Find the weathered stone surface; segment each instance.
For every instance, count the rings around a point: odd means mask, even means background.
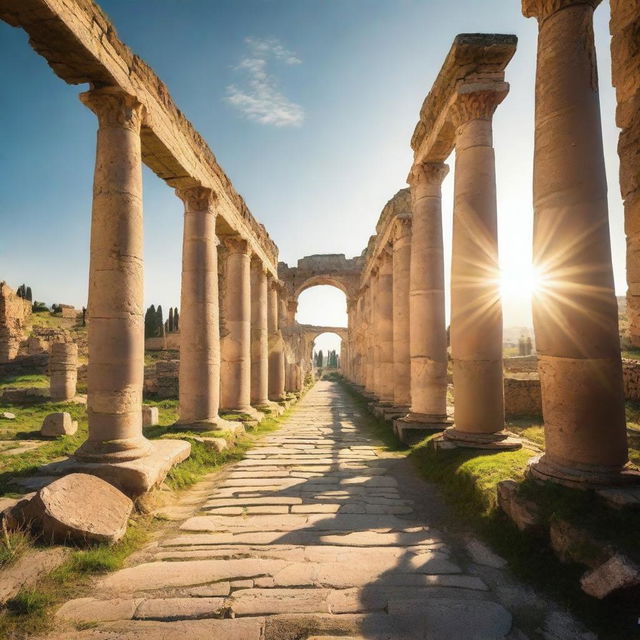
[[[72,421],[71,416],[68,412],[58,412],[47,415],[44,420],[40,432],[43,437],[52,437],[68,435],[72,435],[77,432],[78,425],[77,421]]]
[[[550,543],[553,550],[559,559],[566,563],[575,562],[592,567],[597,567],[608,560],[612,553],[601,541],[594,538],[586,531],[563,520],[556,519],[551,522],[549,529]]]
[[[184,620],[219,617],[221,612],[225,605],[225,597],[191,597],[189,598],[167,598],[149,599],[142,602],[135,612],[135,619],[146,620]]]
[[[61,565],[67,558],[69,551],[61,548],[54,548],[41,551],[32,551],[21,557],[12,565],[0,571],[0,604],[4,604],[8,600],[16,595],[20,590],[35,586],[37,581]]]
[[[497,497],[499,506],[514,523],[520,531],[525,531],[538,534],[544,533],[544,525],[539,508],[535,503],[520,496],[518,483],[512,480],[506,480],[498,483],[497,488]]]
[[[68,601],[59,608],[55,614],[57,618],[78,623],[106,622],[132,619],[142,599],[123,599],[101,600],[90,597],[86,597]]]
[[[0,415],[0,419],[10,420],[14,420],[16,417],[14,413],[10,412],[1,412]]]
[[[70,474],[53,482],[39,491],[30,502],[25,512],[31,523],[42,535],[45,539],[63,542],[69,540],[80,542],[95,541],[112,544],[121,539],[126,531],[128,519],[133,507],[132,501],[111,485],[97,477],[85,474]]]
[[[502,568],[506,566],[508,562],[489,549],[486,545],[475,539],[471,539],[466,543],[467,550],[475,563],[495,568]]]
[[[616,554],[607,561],[588,572],[582,577],[580,582],[582,590],[589,595],[601,599],[618,590],[634,586],[640,585],[640,568],[628,558],[620,554]]]
[[[146,405],[142,405],[142,426],[154,426],[159,424],[159,411],[158,407],[154,406]]]

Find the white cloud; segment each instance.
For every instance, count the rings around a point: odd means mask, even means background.
[[[276,77],[267,69],[269,60],[275,60],[287,65],[301,64],[301,60],[292,52],[288,50],[276,38],[262,39],[247,37],[245,41],[249,50],[247,55],[243,57],[235,69],[246,74],[246,83],[242,85],[233,84],[228,86],[225,100],[235,107],[249,119],[258,123],[280,127],[291,126],[300,126],[304,120],[304,111],[302,107],[289,99],[280,91]]]

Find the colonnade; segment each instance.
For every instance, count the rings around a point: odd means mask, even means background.
[[[88,439],[75,454],[78,460],[107,463],[137,460],[149,454],[152,446],[143,436],[141,414],[144,367],[143,212],[142,207],[141,130],[145,110],[136,98],[116,88],[104,87],[84,93],[80,98],[99,117],[92,215],[88,313]],[[211,189],[196,184],[175,190],[184,207],[182,261],[178,428],[202,430],[223,429],[229,426],[219,415],[220,409],[257,415],[259,410],[285,398],[285,365],[283,341],[279,323],[279,282],[241,236],[217,233],[218,195]]]
[[[508,86],[494,69],[494,74],[477,72],[457,82],[444,103],[440,86],[428,96],[412,143],[416,157],[408,179],[411,196],[411,215],[380,220],[377,236],[368,244],[360,289],[351,307],[346,375],[376,403],[378,412],[394,419],[394,429],[408,442],[435,429],[444,431],[444,439],[458,446],[495,449],[519,447],[518,440],[505,431],[502,353],[502,317],[499,282],[495,164],[492,129],[493,113],[508,93]],[[533,260],[540,284],[533,298],[534,327],[539,363],[545,431],[545,454],[531,461],[530,475],[572,486],[597,486],[637,480],[638,476],[627,468],[627,445],[617,309],[613,283],[606,186],[593,33],[593,13],[600,0],[524,0],[523,15],[539,19],[537,67],[533,198],[534,214]],[[443,160],[455,149],[451,290],[450,353],[445,321],[441,186],[449,170]],[[454,43],[437,83],[455,67],[457,47],[472,46],[474,36],[463,36]],[[447,415],[448,379],[455,397],[453,415]],[[503,67],[511,56],[505,53]]]

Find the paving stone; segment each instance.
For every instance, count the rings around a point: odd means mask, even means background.
[[[235,615],[268,615],[280,613],[329,613],[329,607],[327,601],[330,591],[322,589],[283,589],[274,588],[270,589],[252,589],[235,592],[227,600],[228,605]]]
[[[182,620],[211,618],[219,616],[225,605],[225,597],[188,597],[184,598],[165,598],[147,599],[142,602],[135,612],[135,619],[142,620]]]
[[[79,623],[102,622],[106,622],[120,620],[128,620],[133,618],[137,608],[142,601],[141,599],[116,599],[104,600],[87,597],[68,601],[59,608],[55,614],[57,618]]]

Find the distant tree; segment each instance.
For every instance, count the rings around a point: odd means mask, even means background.
[[[32,312],[35,313],[39,313],[49,311],[49,309],[44,302],[36,301],[34,301],[32,305]]]
[[[318,352],[318,359],[317,366],[320,368],[322,368],[324,363],[324,357],[323,352],[324,351],[320,350]]]
[[[162,306],[159,304],[156,310],[155,329],[155,337],[162,337],[164,330],[164,323]]]
[[[145,322],[144,324],[145,328],[145,338],[149,338],[154,336],[156,312],[154,304],[152,305],[146,310],[145,317]]]
[[[179,314],[177,306],[174,310],[174,332],[178,332],[179,330]]]
[[[26,296],[26,288],[24,284],[22,284],[17,288],[16,295],[19,297],[24,299]]]
[[[25,296],[26,300],[31,301],[33,301],[32,295],[32,291],[31,287],[27,287],[26,289]]]
[[[83,306],[82,309],[82,326],[86,326],[86,317],[87,311],[86,307]]]
[[[170,307],[169,312],[169,314],[167,324],[167,332],[173,332],[174,330],[174,311],[173,307]]]
[[[55,303],[51,305],[51,313],[60,313],[61,311],[61,307],[59,304]]]

